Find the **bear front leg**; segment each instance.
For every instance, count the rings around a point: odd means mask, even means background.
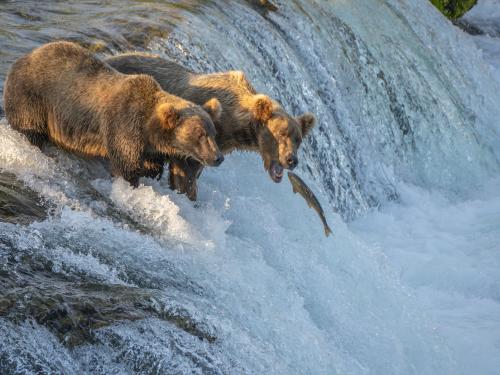
[[[196,202],[197,196],[197,179],[201,174],[203,167],[201,164],[193,159],[182,159],[172,158],[169,165],[169,187],[181,194],[186,194],[189,199]]]
[[[164,163],[165,161],[163,157],[159,156],[147,156],[143,161],[143,176],[149,178],[160,180],[163,174],[164,170]]]
[[[25,130],[20,132],[25,135],[29,142],[35,146],[41,149],[43,145],[48,139],[47,135],[45,134],[33,131],[28,131]]]
[[[135,188],[137,188],[139,184],[139,179],[142,175],[143,170],[142,163],[141,150],[138,145],[133,142],[127,142],[121,138],[121,141],[108,143],[108,155],[110,160],[112,172],[114,176],[121,176]]]
[[[119,162],[115,162],[111,161],[111,172],[114,177],[121,177],[131,184],[130,185],[134,188],[137,188],[139,185],[139,180],[142,175],[142,171],[140,168],[135,170],[129,169]]]
[[[139,185],[139,178],[141,178],[137,175],[131,175],[127,177],[124,177],[125,180],[130,183],[130,184],[134,189],[138,187]]]

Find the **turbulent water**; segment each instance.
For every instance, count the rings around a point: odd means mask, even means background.
[[[207,169],[201,178],[198,205],[168,190],[166,181],[142,180],[138,190],[111,176],[100,161],[85,160],[47,146],[42,153],[0,120],[0,197],[11,207],[25,207],[18,225],[8,211],[0,224],[0,374],[248,373],[253,374],[496,374],[500,363],[500,85],[494,57],[480,42],[445,20],[426,0],[276,1],[278,12],[267,12],[243,1],[138,2],[117,0],[104,2],[0,2],[0,85],[10,64],[19,56],[46,41],[63,38],[77,41],[103,55],[129,50],[147,50],[167,56],[199,71],[244,70],[257,89],[278,99],[291,113],[315,112],[319,124],[301,149],[299,173],[318,194],[335,235],[324,238],[320,221],[285,181],[278,186],[268,178],[257,155],[232,153],[220,167]],[[27,225],[30,215],[38,220]]]

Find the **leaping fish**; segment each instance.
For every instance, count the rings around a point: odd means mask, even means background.
[[[323,223],[325,235],[328,237],[332,232],[327,222],[325,217],[324,212],[318,200],[314,194],[311,190],[299,176],[294,173],[289,171],[288,173],[288,177],[291,183],[292,187],[294,193],[298,193],[304,198],[307,203],[309,207],[313,208],[317,213]]]

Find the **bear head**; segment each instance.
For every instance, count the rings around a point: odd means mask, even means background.
[[[256,129],[257,141],[260,154],[263,159],[265,168],[274,182],[281,182],[284,169],[292,170],[297,166],[298,162],[297,152],[304,138],[315,125],[315,119],[314,115],[307,113],[297,117],[293,117],[286,113],[278,103],[267,96],[259,94],[253,96],[250,105],[250,111],[254,120],[257,124]]]
[[[158,151],[171,156],[175,156],[183,158],[190,157],[196,160],[206,166],[217,166],[221,164],[224,158],[217,145],[215,138],[216,134],[216,130],[213,122],[219,120],[221,113],[221,106],[218,100],[214,98],[206,102],[203,106],[199,106],[179,98],[176,102],[169,99],[157,104],[153,123],[152,136],[152,142]]]

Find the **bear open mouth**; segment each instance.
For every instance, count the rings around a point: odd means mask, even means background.
[[[280,183],[282,179],[284,173],[284,169],[283,168],[278,162],[272,162],[269,171],[270,176],[275,183]]]

